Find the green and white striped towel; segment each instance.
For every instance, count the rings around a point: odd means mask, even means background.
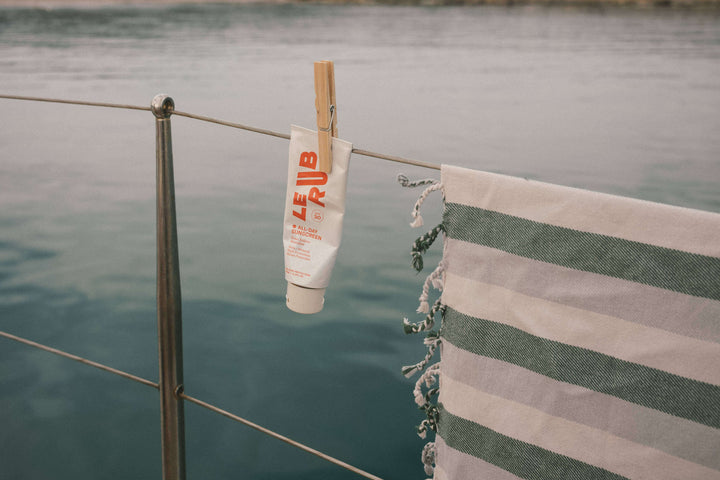
[[[439,395],[436,406],[425,405],[437,434],[434,447],[436,480],[583,479],[720,480],[720,215],[443,165],[442,184],[445,200],[442,229],[446,233],[442,264],[434,274],[442,276],[442,296],[436,307],[443,315],[438,342],[442,358],[439,367]]]

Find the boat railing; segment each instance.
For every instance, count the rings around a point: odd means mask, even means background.
[[[157,300],[159,363],[159,379],[157,383],[88,359],[2,331],[0,335],[4,338],[85,364],[156,389],[160,392],[162,480],[185,480],[185,452],[184,401],[190,402],[226,417],[368,479],[379,479],[379,477],[211,404],[186,394],[183,382],[183,358],[180,278],[179,274],[171,129],[170,119],[174,115],[289,140],[289,135],[255,127],[176,110],[173,98],[162,94],[154,97],[149,107],[123,104],[0,94],[0,99],[40,102],[152,112],[156,120],[156,135],[157,277]],[[357,148],[353,148],[352,153],[400,163],[439,170],[440,166],[429,163]]]

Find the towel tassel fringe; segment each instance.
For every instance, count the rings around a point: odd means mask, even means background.
[[[413,395],[416,404],[426,415],[417,428],[417,434],[424,439],[430,431],[437,433],[439,414],[436,398],[439,393],[439,378],[441,371],[441,361],[429,365],[441,342],[442,321],[446,308],[440,296],[430,308],[429,300],[431,287],[439,291],[444,289],[444,273],[447,267],[442,259],[431,274],[426,277],[419,300],[418,313],[426,314],[424,320],[417,323],[410,322],[407,318],[403,318],[403,329],[406,334],[426,332],[423,342],[427,349],[425,357],[416,364],[403,367],[401,372],[408,378],[422,371],[415,384]],[[444,194],[442,183],[432,179],[419,180],[412,183],[405,175],[398,175],[398,182],[405,187],[414,187],[424,185],[429,185],[418,198],[411,213],[413,219],[411,227],[421,227],[424,222],[419,210],[429,194],[439,190]],[[445,234],[445,226],[441,223],[418,238],[411,247],[412,267],[419,272],[424,268],[423,256],[441,233]],[[425,473],[430,476],[434,475],[435,451],[435,442],[428,442],[423,449],[422,457]],[[438,312],[440,313],[438,330],[433,330]],[[443,247],[447,243],[443,240]]]

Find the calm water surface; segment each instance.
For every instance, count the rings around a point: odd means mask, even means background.
[[[172,94],[178,109],[286,132],[291,123],[314,126],[313,60],[335,60],[340,135],[358,147],[439,163],[449,163],[667,203],[720,212],[720,18],[715,14],[672,11],[304,6],[195,6],[26,9],[0,8],[0,91],[10,93],[147,105],[157,92]],[[323,313],[309,318],[293,314],[284,307],[281,229],[288,142],[175,117],[173,127],[183,291],[186,391],[386,478],[424,478],[419,458],[422,442],[412,431],[421,418],[411,399],[412,382],[400,376],[400,366],[421,358],[421,339],[405,337],[399,324],[404,315],[413,316],[423,277],[411,272],[408,250],[416,234],[407,224],[416,192],[402,190],[394,181],[400,171],[418,178],[438,173],[361,157],[352,159],[344,240]],[[157,356],[154,296],[154,118],[148,113],[1,100],[0,113],[0,328],[156,380]],[[153,390],[0,338],[0,479],[155,478],[160,477],[158,399]],[[188,478],[339,479],[356,477],[190,404],[187,408]],[[425,214],[428,224],[440,218],[437,198]]]

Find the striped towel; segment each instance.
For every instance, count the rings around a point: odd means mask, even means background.
[[[577,479],[720,480],[720,215],[448,166],[442,166],[442,189],[446,198],[442,224],[437,228],[445,233],[443,260],[433,275],[442,277],[442,296],[429,313],[442,312],[440,332],[430,332],[426,344],[440,348],[441,362],[428,368],[420,382],[432,386],[432,376],[439,373],[439,396],[433,401],[437,389],[416,390],[416,398],[429,415],[423,426],[437,431],[435,442],[425,453],[426,459],[435,457],[435,480]],[[429,330],[427,323],[416,330]]]

